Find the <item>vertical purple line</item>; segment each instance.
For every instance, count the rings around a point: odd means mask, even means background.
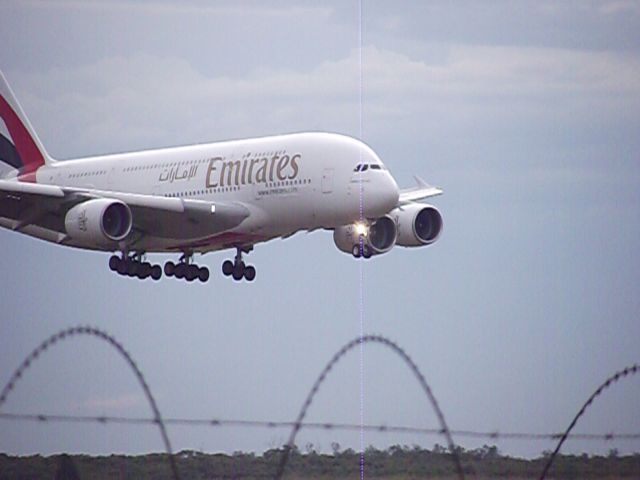
[[[360,259],[359,266],[359,295],[360,345],[360,453],[360,480],[364,480],[364,371],[364,344],[362,340],[364,336],[364,262]],[[358,54],[359,88],[359,140],[363,141],[363,81],[362,50],[363,46],[362,37],[362,0],[358,0]],[[362,224],[364,221],[362,172],[360,172],[359,193],[359,219]],[[360,249],[361,255],[364,251],[364,239],[360,237]],[[362,164],[362,150],[360,147],[359,152],[359,164]]]

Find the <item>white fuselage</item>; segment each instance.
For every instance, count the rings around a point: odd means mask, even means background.
[[[194,239],[163,238],[145,235],[136,247],[145,251],[207,251],[258,243],[277,237],[290,235],[300,230],[335,227],[363,219],[380,217],[396,207],[398,200],[398,188],[396,182],[374,152],[362,142],[343,135],[324,133],[302,133],[112,155],[60,162],[40,168],[37,172],[37,183],[108,192],[117,192],[241,204],[250,210],[250,215],[237,227],[217,235]],[[360,164],[377,165],[362,172],[355,172],[354,168]]]

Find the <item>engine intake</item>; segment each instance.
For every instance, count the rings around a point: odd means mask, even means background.
[[[435,242],[439,237],[442,231],[443,225],[442,217],[440,213],[434,206],[424,204],[414,203],[393,210],[390,215],[396,220],[398,232],[396,243],[399,245],[409,247],[429,245]]]
[[[96,199],[83,202],[70,209],[65,216],[65,228],[68,235],[74,240],[88,247],[107,248],[113,246],[113,242],[119,242],[129,235],[132,227],[132,215],[129,207],[124,203],[118,200],[106,199]]]
[[[397,229],[394,221],[391,217],[385,216],[375,221],[369,228],[367,238],[368,244],[376,254],[388,252],[395,244],[397,235]]]

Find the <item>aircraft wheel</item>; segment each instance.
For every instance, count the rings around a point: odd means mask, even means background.
[[[368,245],[364,245],[363,248],[363,256],[366,260],[367,259],[371,258],[372,254],[371,250]]]
[[[184,277],[188,282],[192,282],[194,280],[198,277],[199,271],[198,267],[195,265],[187,265],[185,271]]]
[[[173,276],[175,272],[176,266],[172,261],[167,261],[164,266],[164,271],[165,275],[169,277]]]
[[[352,250],[352,254],[354,257],[355,258],[360,258],[361,254],[360,250],[360,246],[361,245],[357,244],[353,246]]]
[[[209,280],[210,274],[209,269],[206,267],[201,267],[198,271],[198,276],[199,280],[203,283],[207,282]]]
[[[256,275],[256,271],[254,267],[252,266],[247,266],[244,271],[244,278],[248,281],[250,282],[254,280]]]
[[[139,263],[135,261],[131,260],[127,261],[127,266],[126,273],[129,277],[133,277],[136,276],[139,270]]]
[[[110,257],[109,262],[109,267],[111,271],[117,271],[120,262],[120,258],[118,256],[114,255]]]
[[[244,263],[243,262],[239,262],[234,266],[232,274],[234,279],[234,280],[238,281],[242,279],[244,275],[245,269]]]
[[[146,262],[138,264],[138,270],[137,275],[141,278],[143,279],[148,277],[151,273],[151,269],[152,267],[150,263]]]
[[[225,276],[229,276],[233,273],[234,269],[234,265],[232,261],[228,260],[227,260],[223,262],[222,267],[222,271]]]
[[[153,279],[154,280],[158,280],[161,278],[162,274],[162,270],[160,266],[159,265],[155,265],[151,267],[150,274]]]
[[[179,263],[179,264],[175,266],[174,274],[175,278],[181,279],[185,277],[187,267],[188,266],[182,263]]]
[[[117,267],[117,271],[120,275],[124,275],[127,273],[128,267],[128,261],[123,259],[119,259]]]

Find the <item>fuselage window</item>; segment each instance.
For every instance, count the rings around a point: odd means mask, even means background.
[[[371,169],[380,170],[381,168],[381,166],[377,164],[371,164]]]

